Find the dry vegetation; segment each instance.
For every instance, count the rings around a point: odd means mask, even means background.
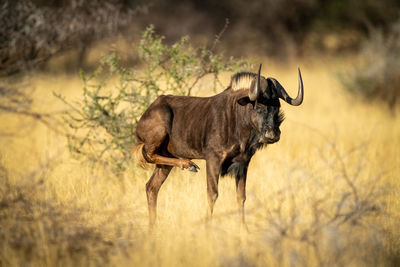
[[[100,168],[94,169],[78,160],[70,158],[64,138],[28,117],[17,115],[2,115],[0,119],[1,132],[14,133],[10,136],[1,136],[0,209],[0,266],[105,265],[132,266],[323,266],[396,265],[400,260],[400,149],[400,117],[392,115],[378,103],[366,103],[359,99],[352,99],[345,94],[336,78],[335,73],[346,69],[346,64],[333,60],[314,62],[298,62],[294,65],[281,66],[264,61],[264,74],[278,78],[293,95],[297,85],[296,66],[301,65],[306,92],[305,101],[299,109],[282,104],[287,118],[283,124],[281,141],[256,154],[249,167],[246,208],[249,232],[239,226],[236,208],[234,181],[229,178],[220,179],[220,195],[215,208],[215,216],[211,226],[205,227],[204,220],[207,206],[206,193],[205,164],[200,162],[201,171],[196,174],[175,169],[159,192],[159,220],[157,229],[149,234],[147,224],[147,207],[144,186],[152,171],[131,167],[119,178]],[[48,75],[36,75],[26,82],[35,88],[33,105],[41,111],[63,111],[66,107],[52,96],[52,90],[70,98],[79,98],[82,86],[78,76]],[[222,78],[227,84],[229,75]],[[200,95],[212,94],[203,90]]]

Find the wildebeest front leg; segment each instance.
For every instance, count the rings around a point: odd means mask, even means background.
[[[157,198],[159,190],[161,186],[164,182],[166,179],[172,168],[171,166],[161,165],[156,165],[156,167],[151,177],[147,183],[146,186],[146,191],[148,204],[149,214],[149,223],[150,227],[153,227],[155,223],[156,219]]]
[[[236,181],[237,200],[239,211],[239,215],[241,219],[241,223],[245,226],[246,226],[245,220],[245,216],[244,205],[246,198],[246,183],[247,173],[247,169],[243,172],[245,173],[240,174],[235,177]]]
[[[218,197],[218,186],[220,167],[220,162],[218,158],[214,157],[209,157],[206,162],[207,176],[207,186],[208,200],[209,206],[208,219],[211,219],[213,213],[213,209],[216,201]]]

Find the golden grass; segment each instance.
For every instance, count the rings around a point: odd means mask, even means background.
[[[257,265],[261,266],[358,265],[394,264],[399,255],[400,219],[399,175],[400,171],[400,117],[391,115],[380,103],[366,103],[359,99],[353,99],[344,92],[335,75],[336,71],[345,70],[349,63],[331,59],[311,62],[300,62],[305,88],[305,101],[301,107],[292,107],[282,103],[286,118],[281,128],[282,134],[280,142],[256,153],[249,167],[246,206],[249,232],[238,224],[234,179],[221,178],[213,223],[207,227],[204,222],[207,206],[205,168],[204,162],[198,162],[201,170],[198,174],[174,169],[160,191],[158,207],[158,226],[152,233],[148,233],[146,200],[144,186],[152,171],[131,168],[118,179],[102,168],[92,168],[80,160],[72,159],[67,151],[65,139],[30,119],[11,115],[1,117],[1,130],[18,130],[18,136],[1,138],[1,162],[9,172],[1,183],[0,224],[0,266],[29,265],[105,265],[128,266],[236,266]],[[28,80],[35,88],[35,108],[41,111],[58,111],[66,108],[52,96],[52,90],[71,99],[79,97],[82,84],[78,76],[48,75],[40,74]],[[264,62],[264,75],[275,77],[294,95],[297,89],[297,67]],[[368,207],[372,209],[343,223],[337,220],[329,224],[342,197],[349,193],[348,200],[343,202],[343,212],[356,209],[351,187],[343,173],[343,167],[351,183],[356,187],[361,207]],[[213,92],[202,90],[198,95],[209,95]],[[37,167],[50,161],[50,166]],[[228,83],[229,75],[222,79]],[[35,169],[40,173],[28,173]],[[347,153],[356,147],[354,153]]]

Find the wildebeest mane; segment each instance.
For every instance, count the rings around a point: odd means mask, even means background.
[[[241,72],[234,74],[231,78],[230,88],[234,91],[242,89],[249,89],[253,80],[257,77],[257,74],[249,72]]]

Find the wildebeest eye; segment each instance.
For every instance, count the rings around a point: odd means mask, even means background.
[[[276,115],[275,122],[276,120],[276,124],[278,125],[278,128],[284,120],[285,118],[284,112],[280,110]]]

